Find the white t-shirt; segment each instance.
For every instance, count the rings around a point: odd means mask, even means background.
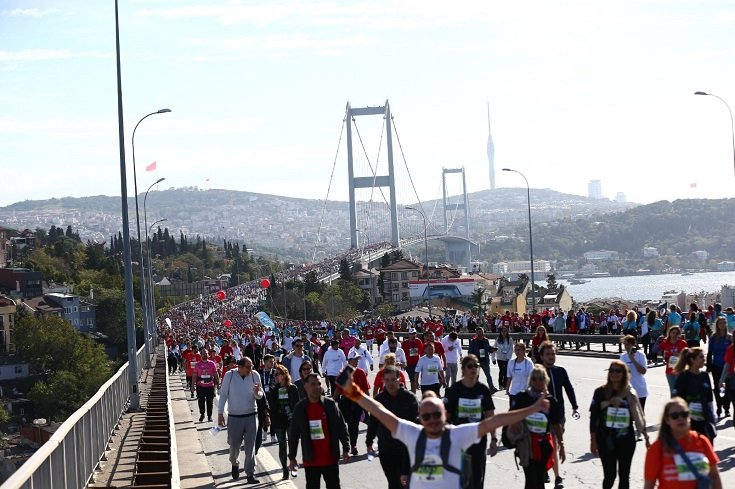
[[[396,357],[396,362],[401,363],[405,366],[407,362],[406,356],[404,351],[401,347],[397,347],[395,352],[392,352],[388,349],[381,351],[379,359],[379,365],[384,365],[384,357],[389,353],[394,353]]]
[[[358,361],[358,367],[362,369],[366,372],[369,372],[371,367],[373,366],[373,359],[371,354],[367,350],[367,349],[361,346],[360,348],[352,347],[349,351],[347,357],[348,360],[358,354],[362,357]]]
[[[643,374],[639,373],[630,358],[627,352],[623,352],[620,357],[620,360],[624,362],[630,372],[630,383],[639,398],[644,398],[648,396],[647,382]],[[635,361],[647,371],[647,360],[644,354],[640,351],[635,351]]]
[[[325,353],[322,362],[325,375],[334,376],[338,375],[347,363],[344,353],[341,349],[334,349],[330,347]]]
[[[516,357],[509,361],[507,368],[507,377],[512,380],[509,390],[509,395],[515,395],[526,390],[529,384],[530,376],[534,366],[532,361],[527,356],[522,362],[518,362]]]
[[[460,488],[460,480],[459,475],[443,469],[440,451],[441,445],[441,438],[432,439],[427,437],[422,467],[427,467],[411,474],[410,485],[411,489],[433,489]],[[449,464],[461,470],[461,454],[470,446],[479,442],[478,433],[478,423],[469,423],[457,426],[447,425],[445,429],[450,430],[451,447],[449,451]],[[414,423],[399,419],[397,428],[393,437],[405,444],[408,450],[411,467],[415,462],[416,456],[415,451],[417,439],[423,427]]]
[[[415,369],[416,374],[420,376],[420,385],[430,385],[439,383],[439,373],[442,369],[442,362],[440,358],[435,355],[430,358],[425,355],[420,357]]]
[[[462,356],[462,350],[461,343],[458,337],[455,341],[452,341],[448,335],[443,338],[441,342],[444,348],[445,352],[445,356],[447,363],[455,364],[459,362]]]

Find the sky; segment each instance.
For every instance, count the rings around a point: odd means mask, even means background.
[[[629,201],[647,203],[663,199],[735,197],[735,176],[731,120],[725,104],[713,97],[693,96],[699,90],[718,95],[735,107],[735,1],[643,0],[607,2],[583,0],[476,1],[454,2],[427,0],[312,1],[120,0],[120,35],[126,157],[129,175],[132,167],[131,135],[138,120],[164,107],[173,111],[148,117],[135,132],[135,150],[140,192],[158,178],[166,177],[163,187],[221,188],[320,199],[348,199],[345,137],[339,145],[345,107],[378,106],[389,100],[404,157],[394,141],[394,164],[408,167],[421,200],[439,198],[442,167],[465,167],[469,192],[489,189],[487,145],[489,103],[498,187],[521,187],[524,181],[517,174],[500,172],[503,166],[523,171],[532,186],[587,196],[587,181],[599,178],[606,198],[623,191]],[[0,206],[28,199],[93,195],[120,195],[115,48],[114,1],[0,0],[0,173]],[[380,143],[380,116],[356,122],[365,137],[367,158],[385,167],[385,143]],[[400,190],[398,201],[412,202],[412,192]],[[154,160],[156,172],[143,171]],[[127,189],[133,194],[132,174]]]

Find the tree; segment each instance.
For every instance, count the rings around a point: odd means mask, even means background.
[[[342,258],[339,264],[339,276],[340,280],[343,280],[348,282],[352,281],[352,273],[350,265],[346,258]]]
[[[555,289],[557,288],[557,284],[555,276],[555,274],[551,274],[547,275],[547,289]]]
[[[486,302],[483,301],[484,296],[485,292],[485,288],[479,287],[474,290],[471,296],[472,300],[476,307],[478,314],[484,315]]]

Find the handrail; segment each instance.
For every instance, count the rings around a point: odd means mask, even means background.
[[[125,363],[112,377],[105,382],[91,398],[68,418],[56,431],[0,488],[5,489],[25,488],[30,489],[46,489],[50,487],[68,489],[79,489],[86,486],[101,458],[114,429],[122,414],[130,393],[127,375],[129,363]],[[138,378],[141,373],[143,364],[140,360],[144,353],[145,345],[136,352],[139,367]]]
[[[171,489],[179,489],[181,484],[180,477],[178,457],[178,451],[176,439],[176,425],[174,416],[171,396],[170,379],[168,365],[166,365],[166,378],[167,406],[169,421],[170,456],[171,470]]]

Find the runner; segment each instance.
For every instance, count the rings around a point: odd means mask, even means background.
[[[191,390],[193,399],[194,395],[194,386],[196,386],[196,393],[200,413],[199,422],[203,421],[205,413],[205,404],[208,422],[212,422],[213,403],[215,392],[215,388],[219,388],[219,374],[217,366],[213,361],[208,358],[209,355],[206,349],[203,349],[201,355],[201,361],[197,362],[192,373],[192,385]]]
[[[416,366],[423,352],[423,345],[422,341],[416,338],[416,331],[413,327],[408,330],[408,338],[402,342],[401,347],[406,355],[407,364],[406,368],[411,384],[411,390],[415,393],[417,388],[416,377]]]

